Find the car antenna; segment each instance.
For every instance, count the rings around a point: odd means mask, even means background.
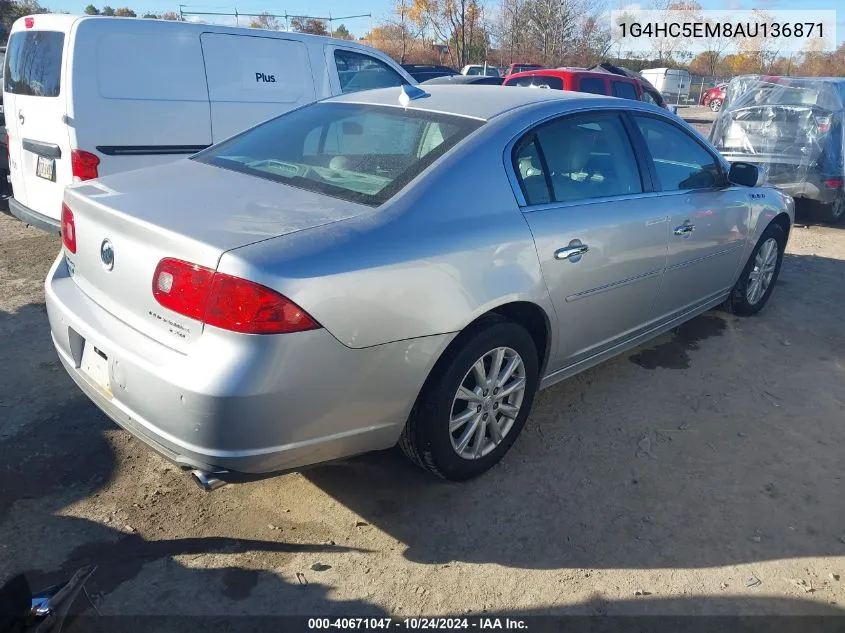
[[[398,100],[403,107],[407,107],[411,101],[428,97],[431,95],[419,87],[407,84],[403,84],[401,87],[401,91]]]

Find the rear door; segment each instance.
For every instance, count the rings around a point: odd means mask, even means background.
[[[62,16],[39,15],[16,22],[8,42],[4,79],[4,100],[7,129],[10,141],[10,171],[14,196],[18,202],[45,216],[59,219],[63,187],[71,181],[70,142],[67,126],[64,121],[67,89],[62,71],[72,23]]]
[[[528,132],[515,146],[511,158],[521,188],[523,212],[533,234],[544,275],[560,323],[559,344],[548,364],[551,371],[578,364],[634,336],[650,322],[666,258],[667,219],[654,207],[658,194],[652,192],[645,166],[635,155],[626,125],[617,112],[597,112],[562,117]]]
[[[201,39],[210,104],[213,141],[218,142],[263,121],[316,100],[315,83],[307,44],[297,40],[268,37],[236,35],[216,33],[203,33]]]

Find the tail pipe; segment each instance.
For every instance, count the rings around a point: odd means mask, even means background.
[[[191,476],[194,482],[203,490],[207,492],[210,492],[223,486],[228,483],[216,477],[211,473],[197,469],[191,471]]]

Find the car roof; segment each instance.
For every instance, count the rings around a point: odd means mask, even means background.
[[[594,71],[583,69],[561,68],[555,68],[553,69],[539,69],[514,73],[508,76],[508,80],[516,78],[536,76],[544,76],[567,77],[576,75],[581,76],[601,78],[612,77],[634,83],[638,81],[625,75],[619,75],[614,73]]]
[[[412,100],[406,108],[422,111],[436,112],[487,120],[516,108],[557,100],[568,101],[575,107],[600,100],[604,101],[613,97],[557,90],[533,90],[528,88],[476,85],[427,85],[421,86],[429,96]],[[333,102],[380,105],[401,107],[399,101],[401,89],[394,87],[351,93],[331,98],[326,101]]]

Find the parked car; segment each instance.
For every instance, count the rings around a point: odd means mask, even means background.
[[[459,75],[459,72],[447,66],[437,65],[409,64],[403,64],[402,67],[418,82],[423,82],[435,78],[447,76],[454,76]]]
[[[513,74],[527,71],[543,69],[545,67],[539,64],[525,63],[512,63],[505,69],[504,76],[507,77]]]
[[[422,85],[495,85],[501,86],[505,78],[498,76],[470,75],[455,75],[453,76],[447,76],[439,77],[422,82]]]
[[[654,104],[671,112],[676,113],[676,106],[667,104],[660,92],[646,79],[636,72],[621,66],[617,66],[607,62],[603,62],[587,70],[598,72],[607,72],[613,74],[626,76],[635,80],[640,84],[640,100],[645,102]]]
[[[618,97],[636,100],[643,100],[643,89],[641,83],[635,79],[606,72],[599,72],[578,68],[559,68],[538,70],[512,74],[505,78],[504,86],[543,88],[558,90],[565,90]]]
[[[71,182],[173,161],[280,113],[333,94],[416,82],[398,64],[377,50],[350,41],[295,33],[168,21],[49,14],[24,17],[14,23],[8,44],[4,89],[5,107],[17,115],[8,119],[11,177],[14,197],[9,200],[11,212],[26,223],[58,234],[63,187]]]
[[[727,84],[719,84],[701,93],[700,105],[709,107],[714,112],[719,112],[725,100],[725,91],[727,87]]]
[[[463,67],[460,74],[467,76],[491,76],[496,77],[500,76],[499,69],[491,65],[485,65],[471,64]]]
[[[690,76],[688,71],[684,69],[662,68],[654,68],[652,69],[645,69],[640,72],[641,76],[650,82],[664,97],[668,102],[680,103],[685,101],[689,98],[690,83]]]
[[[731,81],[726,92],[726,101],[711,129],[710,138],[728,160],[740,160],[757,164],[764,173],[768,183],[781,189],[796,197],[810,200],[819,204],[822,218],[829,223],[840,222],[845,215],[845,172],[843,119],[845,115],[845,78],[817,78],[754,76],[740,76]]]
[[[47,313],[59,359],[79,387],[112,419],[158,451],[204,478],[238,479],[237,473],[268,473],[399,444],[418,465],[445,479],[463,480],[486,471],[508,451],[525,423],[536,391],[586,369],[724,302],[742,316],[762,309],[774,289],[793,216],[792,198],[773,189],[756,188],[757,168],[743,162],[730,166],[706,140],[667,111],[642,103],[554,90],[507,90],[492,86],[433,86],[384,89],[333,98],[293,110],[179,162],[70,185],[63,204],[63,247],[46,280]]]

